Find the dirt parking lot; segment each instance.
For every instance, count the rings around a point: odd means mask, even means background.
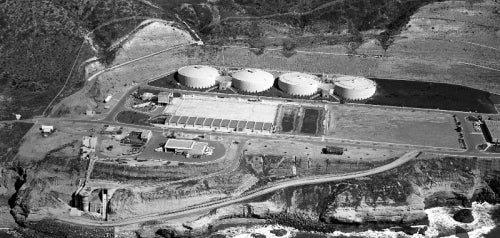
[[[406,109],[384,108],[361,106],[335,105],[329,106],[330,116],[327,135],[339,138],[346,139],[409,144],[441,147],[458,148],[458,134],[455,130],[455,125],[451,114],[437,112],[417,111]]]

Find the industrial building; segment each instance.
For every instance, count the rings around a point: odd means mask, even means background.
[[[196,89],[202,89],[211,87],[216,85],[216,80],[220,75],[217,69],[209,66],[199,65],[192,65],[183,67],[178,70],[178,79],[181,84],[188,87]]]
[[[166,115],[165,126],[170,127],[177,127],[198,129],[211,130],[230,132],[258,133],[269,134],[273,132],[274,128],[274,124],[269,122],[264,122],[241,120],[234,120],[218,118],[194,117]]]
[[[371,97],[375,94],[376,90],[376,83],[369,79],[363,77],[351,76],[342,76],[334,80],[335,84],[334,93],[338,96],[344,99],[351,100],[362,100],[367,99]]]
[[[496,144],[500,144],[500,121],[492,120],[485,120],[484,122],[486,126],[487,130],[486,136],[488,141],[489,140],[492,143]]]
[[[313,75],[297,72],[292,72],[290,73],[286,73],[279,76],[278,82],[278,86],[281,90],[290,95],[297,96],[309,96],[317,93],[319,85],[319,81],[317,77]]]
[[[275,80],[273,75],[269,73],[259,69],[252,69],[246,68],[235,72],[231,75],[233,79],[232,82],[232,86],[241,91],[249,93],[256,93],[265,91],[271,88],[274,84],[274,80]]]
[[[164,149],[167,153],[167,151],[185,155],[187,156],[208,155],[212,155],[213,153],[213,148],[209,147],[207,142],[200,142],[192,140],[178,139],[168,139],[165,144]]]

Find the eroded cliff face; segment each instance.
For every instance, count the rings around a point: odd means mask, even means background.
[[[429,223],[425,209],[438,206],[470,206],[472,201],[486,201],[493,204],[500,202],[498,194],[500,186],[500,166],[491,164],[491,160],[485,160],[473,158],[435,158],[429,155],[429,158],[412,161],[398,168],[377,175],[334,183],[286,188],[260,198],[250,203],[240,204],[218,209],[194,222],[188,224],[195,228],[207,223],[233,217],[250,217],[267,219],[303,230],[309,230],[329,232],[340,229],[350,230],[354,227],[376,229],[383,229],[395,226],[406,227],[405,231],[411,233],[418,231],[408,226],[413,225],[425,225]]]
[[[340,183],[333,183],[284,189],[272,195],[268,200],[284,206],[286,213],[293,214],[316,221],[320,221],[328,223],[364,223],[368,222],[385,223],[401,223],[408,224],[425,222],[427,218],[424,209],[429,207],[449,205],[459,205],[468,206],[475,197],[474,194],[478,191],[489,187],[485,180],[484,174],[481,170],[482,161],[476,159],[454,158],[439,158],[413,161],[399,168],[365,178],[347,180]]]
[[[77,157],[79,146],[74,143],[70,143],[49,153],[44,159],[33,164],[22,166],[21,180],[18,181],[19,186],[13,200],[12,214],[18,223],[22,224],[28,219],[34,219],[46,217],[51,212],[59,212],[63,210],[67,210],[73,198],[72,195],[77,188],[79,179],[84,177],[88,161],[81,160]]]

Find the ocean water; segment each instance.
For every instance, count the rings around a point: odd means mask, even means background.
[[[472,213],[475,218],[473,222],[468,224],[458,222],[453,219],[453,209],[445,207],[430,208],[426,210],[429,220],[429,225],[424,235],[419,234],[409,235],[401,231],[397,232],[389,230],[377,231],[369,230],[365,231],[345,233],[343,232],[336,232],[325,234],[318,233],[302,232],[294,228],[278,225],[258,225],[249,227],[241,226],[235,226],[218,231],[216,234],[220,234],[230,238],[252,238],[256,237],[275,238],[336,238],[345,237],[356,238],[360,237],[379,238],[432,238],[436,237],[459,238],[500,238],[500,224],[496,224],[491,214],[494,210],[500,208],[500,204],[494,205],[486,203],[475,203],[472,204]],[[286,230],[286,235],[278,236],[271,232],[274,230]],[[462,233],[457,233],[457,226],[462,231],[467,231]]]

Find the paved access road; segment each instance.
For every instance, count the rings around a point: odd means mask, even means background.
[[[118,221],[99,222],[99,221],[75,219],[71,217],[60,217],[55,219],[73,224],[99,226],[124,226],[156,219],[173,219],[184,216],[203,212],[225,206],[246,201],[273,192],[286,188],[291,187],[318,184],[338,181],[368,176],[384,172],[400,166],[418,156],[422,152],[418,151],[412,151],[405,154],[391,163],[375,168],[369,170],[341,175],[326,175],[310,177],[299,179],[280,182],[267,186],[238,197],[225,199],[207,203],[163,213],[157,213],[129,218]]]

